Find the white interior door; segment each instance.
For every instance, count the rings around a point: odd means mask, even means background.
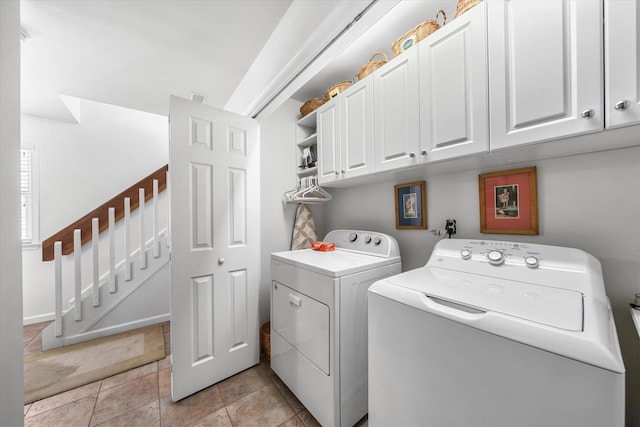
[[[170,156],[169,165],[171,188],[171,326],[172,360],[172,399],[177,401],[226,378],[259,362],[258,327],[258,292],[260,268],[259,243],[259,164],[258,123],[252,119],[172,96],[170,106]]]

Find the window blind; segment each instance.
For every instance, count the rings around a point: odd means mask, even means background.
[[[33,155],[33,151],[29,149],[21,149],[20,164],[21,177],[20,181],[21,191],[21,235],[23,244],[32,243],[33,237]]]

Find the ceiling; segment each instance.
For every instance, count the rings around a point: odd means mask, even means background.
[[[433,18],[437,9],[442,6],[450,17],[455,13],[456,0],[57,0],[21,0],[21,27],[28,35],[22,45],[21,91],[22,113],[75,123],[78,116],[72,113],[79,100],[90,100],[168,116],[169,96],[176,95],[188,98],[194,93],[204,95],[206,104],[248,115],[254,115],[276,96],[292,97],[301,101],[323,95],[325,89],[339,81],[352,79],[375,51],[383,49],[390,58],[390,45],[398,36],[422,21]],[[353,19],[363,11],[368,11],[358,23]],[[320,53],[324,56],[324,62],[316,59]]]

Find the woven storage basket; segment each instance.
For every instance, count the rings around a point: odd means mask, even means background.
[[[378,51],[373,54],[370,58],[368,63],[362,66],[358,74],[358,79],[361,80],[374,71],[380,67],[388,62],[387,56],[384,52]],[[382,59],[373,60],[377,56],[381,56],[385,59],[381,60]]]
[[[266,357],[267,360],[270,360],[270,322],[267,322],[260,326],[260,335],[261,341]]]
[[[462,14],[469,9],[475,5],[481,2],[483,0],[459,0],[457,5],[457,9],[456,14],[454,18]]]
[[[303,117],[314,111],[314,110],[318,108],[326,102],[325,98],[312,98],[304,103],[300,108],[301,117]]]
[[[435,31],[440,28],[440,26],[437,21],[439,15],[442,15],[443,19],[442,25],[446,25],[446,15],[443,10],[439,10],[436,15],[435,20],[428,20],[423,22],[396,40],[391,47],[393,55],[397,56],[417,43]]]
[[[344,81],[338,83],[334,85],[325,92],[325,99],[328,101],[342,92],[352,85],[353,83],[349,81]]]

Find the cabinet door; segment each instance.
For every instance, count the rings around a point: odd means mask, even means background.
[[[419,96],[417,48],[411,48],[374,72],[374,91],[376,100],[374,108],[375,126],[375,172],[384,171],[419,164]]]
[[[339,105],[335,98],[317,109],[318,160],[318,175],[319,183],[325,183],[334,181],[339,178],[340,164],[340,140],[339,117]]]
[[[373,75],[371,74],[350,88],[339,96],[340,107],[341,151],[341,178],[348,178],[368,174],[373,172],[374,147],[373,132],[374,123],[373,118]]]
[[[420,124],[422,161],[427,162],[453,158],[488,151],[489,146],[488,125],[487,47],[485,7],[484,2],[474,7],[419,43],[420,79]]]
[[[602,62],[602,0],[567,0],[547,1],[525,0],[493,0],[487,3],[488,18],[490,113],[491,149],[497,149],[597,131],[604,129]]]
[[[605,102],[606,124],[607,128],[612,128],[640,123],[640,68],[638,64],[640,57],[640,33],[638,27],[640,23],[640,6],[637,1],[605,0]]]

